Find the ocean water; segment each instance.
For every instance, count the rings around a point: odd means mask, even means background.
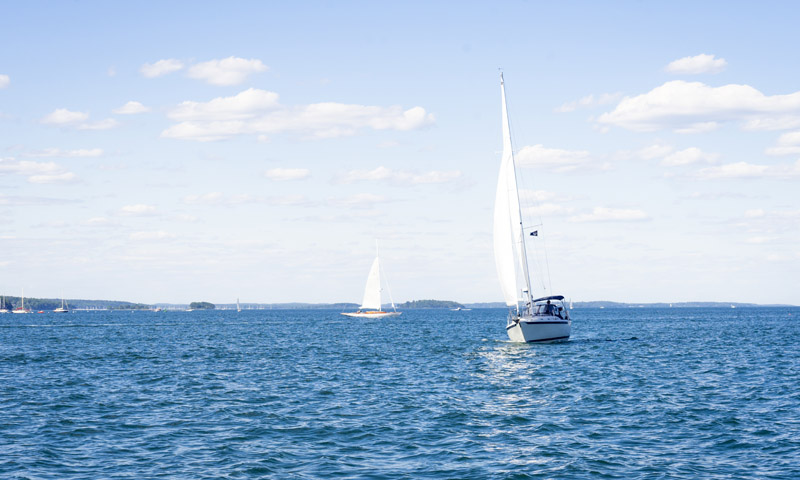
[[[484,479],[574,478],[667,479],[800,479],[800,308],[654,309],[573,309],[573,337],[568,343],[541,345],[509,344],[503,310],[413,310],[393,319],[361,320],[343,317],[334,311],[152,312],[89,312],[0,316],[0,479],[88,479],[117,478],[246,479],[255,478]]]

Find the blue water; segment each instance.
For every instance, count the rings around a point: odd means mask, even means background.
[[[735,309],[574,309],[572,340],[565,344],[516,345],[507,342],[503,310],[408,311],[396,319],[357,320],[329,311],[154,312],[94,312],[0,316],[0,478],[53,479],[147,478],[230,479],[269,478],[480,479],[573,478],[800,479],[800,308],[741,308]]]

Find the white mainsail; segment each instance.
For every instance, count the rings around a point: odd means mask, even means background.
[[[362,304],[360,308],[363,310],[381,310],[381,294],[380,271],[379,257],[376,257],[373,263],[368,276],[365,288]]]
[[[524,241],[514,160],[510,132],[503,79],[501,74],[502,119],[503,135],[503,150],[497,188],[494,215],[494,248],[496,267],[504,297],[507,306],[517,307],[523,285],[529,283],[527,276],[527,263],[524,247]]]

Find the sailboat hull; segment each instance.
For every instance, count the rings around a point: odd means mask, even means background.
[[[571,321],[559,319],[555,321],[553,316],[547,316],[540,318],[534,317],[517,317],[511,324],[507,326],[507,332],[511,341],[516,342],[540,342],[538,343],[565,341],[569,339],[571,331]]]
[[[361,318],[379,318],[392,317],[401,315],[401,312],[344,312],[340,314],[350,317]]]

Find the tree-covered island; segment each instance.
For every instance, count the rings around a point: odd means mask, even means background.
[[[194,302],[190,303],[189,308],[193,310],[211,310],[215,309],[215,305],[209,302]]]

